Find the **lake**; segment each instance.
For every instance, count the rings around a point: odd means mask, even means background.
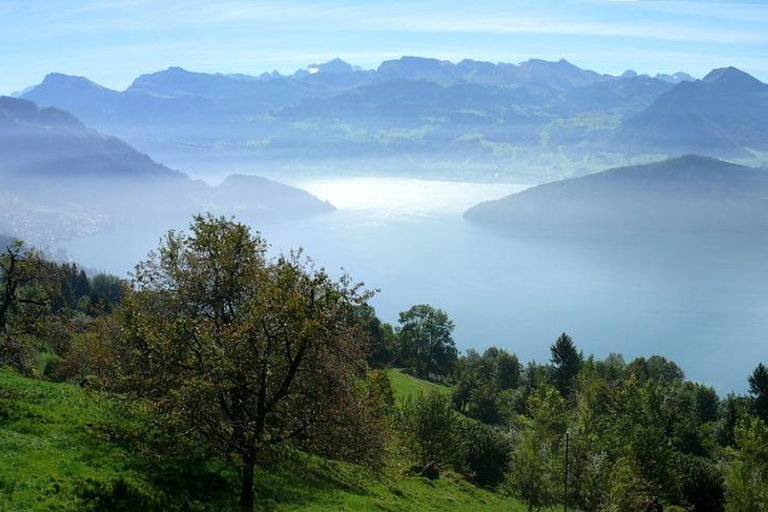
[[[521,185],[451,183],[402,179],[364,178],[356,179],[318,179],[292,182],[339,207],[337,212],[306,220],[256,226],[279,252],[300,246],[320,265],[337,275],[342,267],[370,288],[381,289],[373,302],[382,320],[396,322],[398,313],[413,304],[428,303],[445,309],[456,324],[455,338],[460,349],[495,345],[515,352],[524,360],[548,361],[550,344],[565,330],[581,350],[602,357],[611,352],[621,352],[628,361],[639,355],[660,354],[680,364],[689,379],[714,385],[720,393],[745,391],[747,377],[759,361],[768,362],[768,241],[758,237],[719,235],[707,236],[629,233],[582,237],[521,235],[465,223],[461,213],[476,203],[524,189]],[[77,240],[67,245],[68,252],[86,266],[123,273],[157,244],[159,233],[112,232]]]

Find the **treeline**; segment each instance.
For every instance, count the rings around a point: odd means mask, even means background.
[[[225,218],[196,216],[188,233],[170,232],[155,252],[138,265],[130,283],[107,275],[90,277],[75,266],[50,263],[17,244],[1,255],[0,361],[30,374],[35,367],[49,380],[71,380],[131,399],[150,424],[163,427],[140,445],[158,458],[172,453],[205,459],[214,456],[237,466],[241,475],[240,510],[250,512],[258,502],[253,483],[254,467],[268,455],[272,461],[293,449],[360,464],[378,472],[396,467],[434,479],[444,470],[456,471],[478,485],[521,498],[533,510],[564,503],[585,511],[765,511],[768,504],[768,370],[760,364],[749,378],[749,395],[719,397],[713,388],[687,381],[677,364],[656,355],[627,362],[615,353],[603,359],[585,357],[565,333],[552,343],[550,362],[523,364],[515,354],[496,348],[459,354],[453,338],[454,325],[446,312],[428,305],[416,305],[400,314],[397,325],[383,323],[369,304],[372,294],[345,276],[334,280],[298,252],[269,258],[266,241],[245,226]],[[391,368],[445,384],[442,390],[396,402],[386,369]]]
[[[523,366],[516,355],[492,346],[481,354],[471,348],[459,357],[451,336],[453,324],[444,312],[423,304],[401,314],[398,327],[379,323],[369,314],[365,324],[376,344],[371,361],[375,365],[405,365],[417,375],[451,384],[451,396],[435,393],[407,402],[400,412],[400,427],[417,447],[421,466],[434,475],[440,467],[462,471],[470,480],[514,495],[527,502],[532,510],[563,503],[567,496],[568,504],[583,510],[637,511],[685,510],[702,511],[768,511],[768,369],[760,362],[748,379],[749,395],[719,397],[713,388],[685,380],[684,372],[675,363],[660,356],[640,357],[628,363],[619,353],[603,358],[585,357],[567,334],[563,334],[550,346],[551,358],[547,364],[531,362]],[[569,441],[569,456],[565,461],[566,435]]]
[[[100,273],[90,277],[74,263],[59,263],[45,259],[40,252],[24,246],[19,240],[0,244],[2,248],[0,255],[0,363],[11,365],[23,373],[30,373],[37,357],[42,353],[49,353],[55,359],[68,351],[74,339],[88,330],[88,325],[95,317],[112,312],[120,302],[127,282],[114,276]]]

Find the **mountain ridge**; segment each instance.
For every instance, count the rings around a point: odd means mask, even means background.
[[[680,157],[649,164],[621,167],[585,176],[540,185],[498,200],[482,203],[467,210],[464,217],[470,221],[517,230],[539,229],[556,230],[593,230],[612,229],[733,231],[768,230],[768,219],[764,214],[768,206],[768,171],[739,165],[700,155],[685,155]]]

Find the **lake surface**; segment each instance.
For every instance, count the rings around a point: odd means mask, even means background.
[[[579,348],[600,357],[620,351],[628,361],[639,355],[660,354],[680,364],[688,378],[714,385],[721,393],[746,390],[746,379],[759,361],[768,362],[768,242],[764,237],[719,235],[705,236],[631,233],[581,237],[536,236],[507,233],[464,222],[462,212],[476,203],[521,190],[525,186],[450,183],[400,179],[356,178],[292,182],[339,207],[337,212],[301,221],[256,226],[279,252],[300,246],[320,265],[337,275],[343,266],[354,279],[380,291],[373,302],[382,320],[396,322],[398,313],[413,304],[428,303],[445,309],[456,324],[455,337],[459,348],[499,346],[515,352],[524,360],[548,361],[550,345],[563,330],[571,335]],[[68,243],[67,250],[85,265],[123,274],[157,244],[159,233],[108,233]]]

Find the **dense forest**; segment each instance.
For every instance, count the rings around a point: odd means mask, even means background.
[[[314,265],[301,251],[271,257],[266,240],[243,224],[209,215],[195,217],[187,233],[171,231],[126,280],[104,274],[88,275],[76,265],[52,262],[16,241],[0,255],[0,367],[0,423],[0,445],[5,454],[21,453],[20,434],[43,435],[49,412],[28,412],[50,392],[57,396],[56,420],[73,439],[83,437],[106,468],[119,459],[133,461],[128,472],[105,481],[91,475],[69,485],[66,472],[76,472],[88,455],[81,453],[75,463],[57,466],[43,489],[26,489],[22,472],[0,470],[0,508],[11,510],[279,510],[284,494],[272,487],[282,468],[292,468],[297,479],[313,466],[295,461],[304,456],[370,475],[376,482],[391,482],[392,474],[439,482],[460,478],[483,495],[489,509],[510,509],[522,502],[529,511],[564,505],[583,511],[768,511],[768,369],[757,360],[753,374],[744,376],[749,394],[720,397],[712,387],[686,380],[682,368],[658,354],[627,361],[618,353],[601,358],[583,354],[566,333],[552,342],[549,362],[524,361],[501,347],[459,352],[453,338],[454,325],[446,311],[422,303],[401,312],[396,326],[381,321],[370,304],[373,294],[347,276],[336,279]],[[82,425],[73,410],[103,407],[110,411]],[[126,477],[148,471],[154,467],[152,479]],[[404,394],[402,381],[419,388]]]

